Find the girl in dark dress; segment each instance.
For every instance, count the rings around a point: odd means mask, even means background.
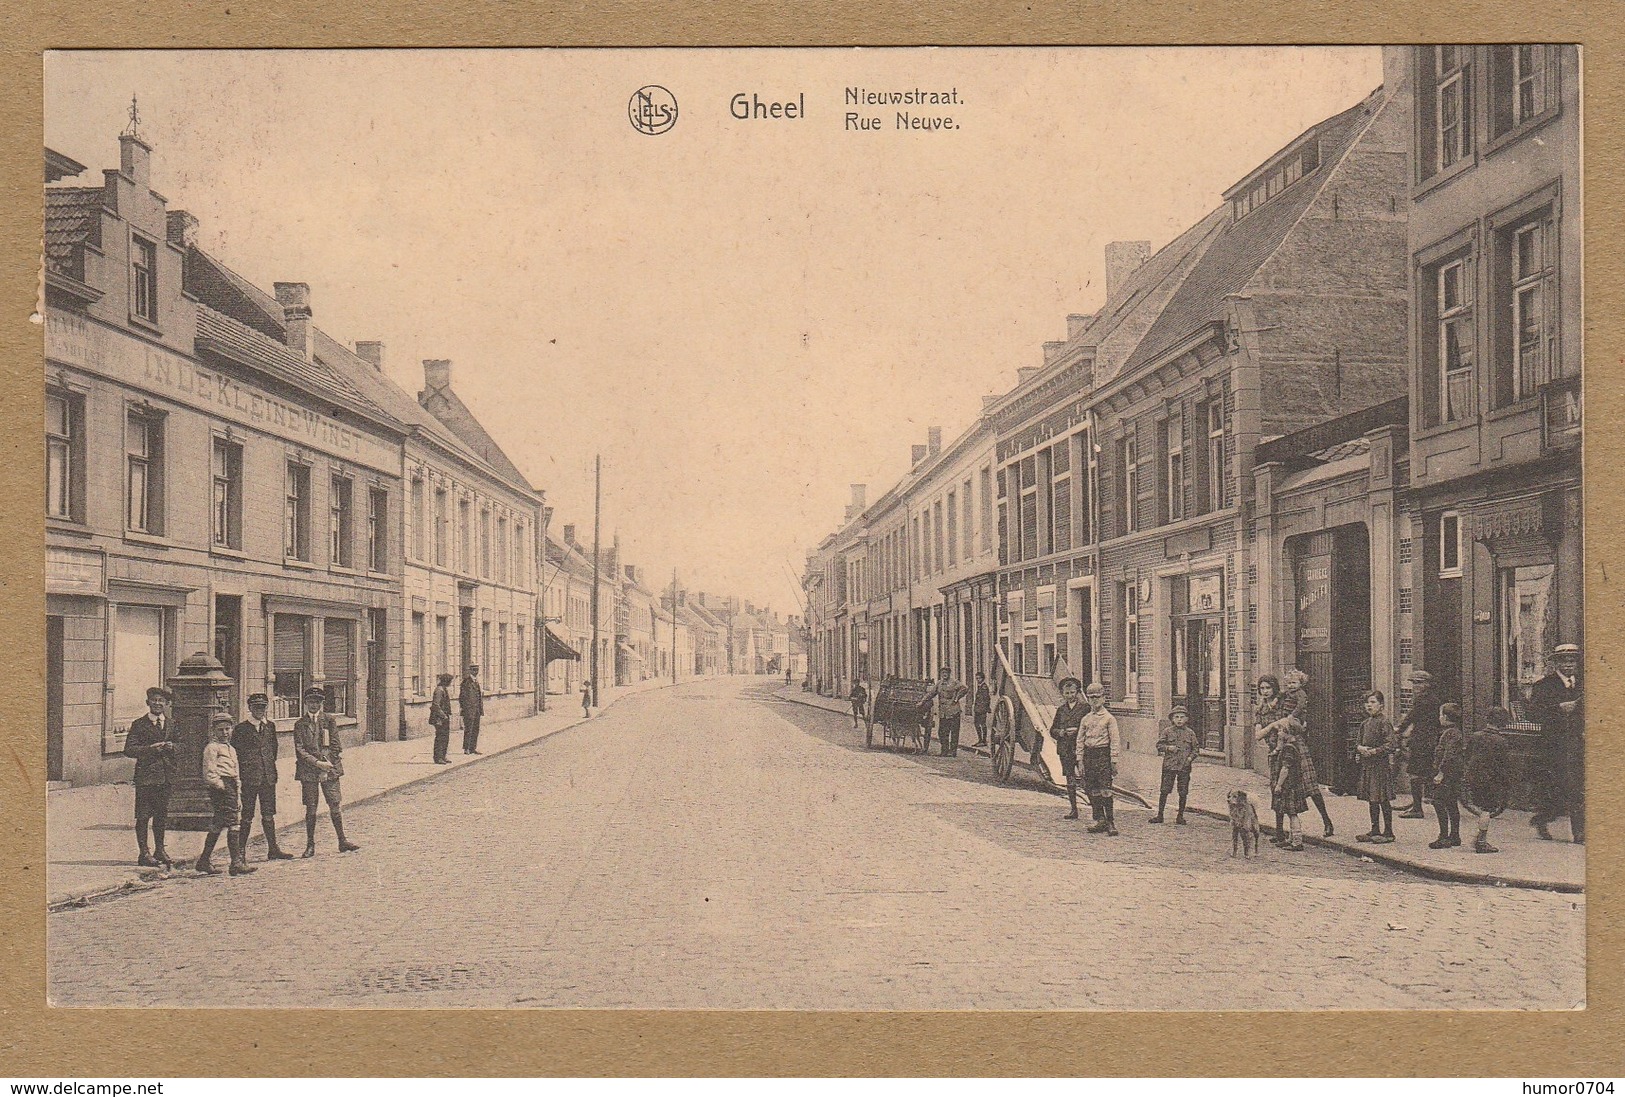
[[[1511,714],[1506,708],[1494,707],[1486,714],[1485,727],[1467,736],[1465,769],[1463,781],[1463,806],[1477,821],[1477,833],[1474,844],[1474,852],[1482,854],[1498,853],[1499,849],[1490,844],[1488,834],[1491,820],[1501,815],[1505,809],[1511,772],[1508,744],[1502,733],[1511,720]]]
[[[1274,674],[1264,674],[1256,682],[1257,698],[1254,715],[1256,741],[1266,744],[1269,751],[1269,770],[1272,790],[1279,775],[1279,760],[1280,738],[1272,729],[1281,716],[1280,681]],[[1283,846],[1286,842],[1286,832],[1283,812],[1276,811],[1274,844]]]
[[[1465,763],[1465,740],[1460,728],[1460,707],[1452,702],[1440,707],[1439,718],[1441,730],[1434,755],[1436,770],[1432,780],[1433,796],[1439,828],[1439,838],[1429,846],[1435,850],[1460,846],[1460,801]]]
[[[1272,806],[1278,817],[1285,816],[1291,836],[1282,847],[1292,851],[1304,850],[1299,817],[1307,808],[1306,787],[1304,781],[1305,760],[1308,753],[1301,726],[1294,717],[1285,717],[1272,726],[1279,741],[1277,775],[1272,786]]]
[[[1391,722],[1383,713],[1385,698],[1381,691],[1372,690],[1365,697],[1366,717],[1361,726],[1355,746],[1356,760],[1358,764],[1358,797],[1368,803],[1371,821],[1370,832],[1356,836],[1359,842],[1384,843],[1394,842],[1391,801],[1393,797],[1392,757],[1398,748],[1397,736]]]
[[[1285,689],[1280,700],[1282,715],[1293,715],[1302,729],[1304,770],[1303,779],[1307,797],[1315,806],[1322,819],[1325,837],[1333,837],[1334,827],[1326,806],[1317,771],[1308,745],[1307,732],[1309,717],[1308,675],[1300,669],[1292,668],[1285,675]]]

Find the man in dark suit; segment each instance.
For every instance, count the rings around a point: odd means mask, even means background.
[[[320,798],[325,798],[341,852],[350,852],[361,848],[346,839],[343,826],[341,780],[343,774],[342,746],[334,718],[324,711],[325,695],[321,689],[311,686],[303,695],[304,713],[294,725],[294,744],[296,756],[296,778],[301,782],[307,838],[307,846],[301,857],[313,857],[315,853],[315,830]]]
[[[1568,814],[1574,843],[1584,844],[1584,738],[1583,689],[1579,678],[1581,650],[1577,644],[1560,644],[1553,650],[1550,671],[1532,686],[1529,706],[1542,729],[1542,748],[1534,762],[1540,769],[1538,809],[1529,820],[1542,840],[1553,840],[1548,825],[1562,814]]]
[[[431,700],[429,722],[434,731],[433,760],[435,764],[449,764],[448,754],[451,722],[451,702],[449,687],[454,677],[448,673],[440,673]]]
[[[277,725],[267,717],[268,699],[266,693],[253,693],[246,699],[251,718],[238,724],[232,734],[231,743],[237,755],[241,798],[241,815],[239,823],[241,849],[246,851],[257,802],[267,846],[267,860],[292,859],[292,855],[280,849],[277,840],[275,817],[278,774],[277,765],[279,750]]]
[[[468,755],[477,755],[481,753],[477,748],[481,720],[484,711],[482,690],[478,680],[479,666],[470,665],[460,687],[459,705],[463,723],[463,754]]]
[[[172,862],[166,850],[167,809],[171,787],[176,775],[177,759],[177,741],[171,717],[165,710],[173,695],[165,687],[155,686],[146,690],[148,713],[132,721],[127,732],[123,754],[136,760],[134,777],[135,791],[135,826],[138,845],[138,865],[171,868]],[[150,821],[155,850],[150,854],[148,833]]]

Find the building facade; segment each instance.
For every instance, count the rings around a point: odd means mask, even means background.
[[[1514,712],[1514,753],[1527,755],[1537,728],[1527,707],[1529,689],[1545,672],[1552,647],[1583,640],[1583,583],[1581,466],[1582,272],[1579,57],[1573,45],[1422,46],[1395,51],[1414,87],[1409,258],[1412,367],[1410,385],[1413,551],[1418,573],[1410,591],[1419,658],[1473,721],[1494,704]]]
[[[322,687],[347,742],[386,737],[399,704],[399,680],[388,671],[401,655],[401,424],[363,395],[343,369],[317,355],[307,286],[285,282],[269,301],[239,300],[195,243],[196,221],[151,189],[151,148],[132,130],[121,138],[120,164],[97,186],[46,188],[47,711],[48,779],[80,784],[129,779],[131,763],[120,755],[128,722],[143,711],[145,687],[165,681],[185,657],[202,650],[219,659],[234,682],[234,706],[257,689],[271,694],[276,716],[287,717],[306,686]],[[53,157],[54,173],[68,178],[66,157]]]

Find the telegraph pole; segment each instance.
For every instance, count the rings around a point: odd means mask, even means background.
[[[675,686],[678,680],[677,661],[677,631],[678,591],[677,570],[674,566],[672,584],[672,682]]]
[[[591,688],[591,704],[596,707],[599,703],[599,668],[600,584],[599,579],[600,565],[601,499],[601,454],[595,457],[595,490],[593,558],[593,588],[591,593],[592,647],[590,666]]]

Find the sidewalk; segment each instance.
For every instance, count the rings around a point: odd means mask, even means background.
[[[1396,843],[1385,845],[1358,843],[1355,836],[1370,829],[1367,805],[1353,796],[1325,795],[1335,834],[1331,839],[1320,837],[1323,825],[1314,806],[1300,818],[1306,844],[1326,846],[1436,879],[1573,893],[1585,891],[1585,847],[1570,843],[1566,818],[1550,827],[1558,842],[1540,841],[1528,824],[1529,812],[1508,811],[1493,822],[1490,839],[1502,852],[1492,855],[1475,855],[1470,847],[1477,827],[1471,817],[1463,813],[1464,846],[1441,850],[1427,848],[1438,832],[1433,807],[1427,805],[1427,820],[1395,819]],[[1273,832],[1268,778],[1251,771],[1220,765],[1198,763],[1193,772],[1188,810],[1210,817],[1228,819],[1227,796],[1232,789],[1243,789],[1258,806],[1259,819],[1267,832]],[[1119,760],[1119,783],[1156,804],[1160,787],[1161,762],[1157,755],[1130,750]],[[780,690],[780,697],[850,717],[850,703],[794,689]],[[961,743],[961,752],[970,754],[970,764],[985,764],[986,752]],[[1136,813],[1133,825],[1141,825],[1144,819]],[[1167,816],[1171,823],[1174,808],[1171,804]]]
[[[130,783],[62,789],[46,794],[47,909],[83,904],[94,897],[158,886],[167,875],[160,870],[137,868],[133,820],[134,788]],[[346,808],[557,733],[583,722],[577,695],[549,696],[546,713],[481,726],[481,756],[462,755],[459,728],[453,727],[449,766],[432,763],[432,735],[406,740],[371,742],[345,750],[343,788]],[[295,854],[303,850],[303,814],[291,743],[285,733],[278,768],[278,833],[281,844]],[[204,837],[201,832],[169,831],[167,846],[176,865],[173,875],[191,875],[190,863],[199,855]],[[623,697],[671,685],[665,681],[650,681],[627,687],[603,687],[603,711]],[[334,840],[324,807],[317,836],[319,851],[333,853]],[[250,859],[258,864],[265,844],[256,821]],[[224,842],[214,858],[218,867],[224,867]],[[353,835],[364,846],[367,840],[363,830]]]

